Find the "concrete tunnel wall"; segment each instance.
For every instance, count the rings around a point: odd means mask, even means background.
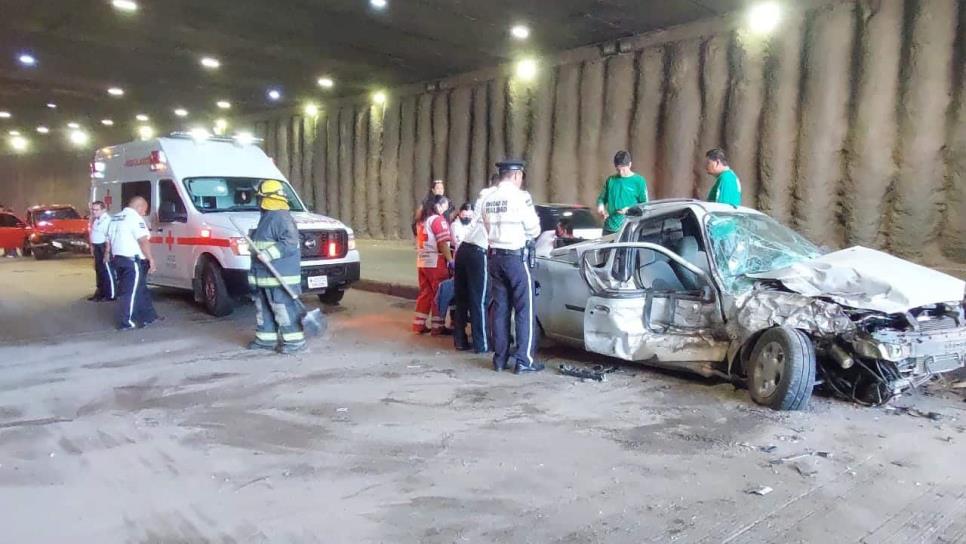
[[[536,201],[593,203],[617,149],[631,149],[637,170],[648,179],[652,198],[705,196],[712,181],[699,165],[706,148],[723,146],[742,181],[744,205],[760,208],[821,244],[837,247],[858,244],[885,249],[905,257],[934,264],[966,264],[966,92],[964,88],[966,0],[817,0],[788,6],[779,30],[766,40],[745,33],[740,15],[707,20],[621,40],[611,56],[594,45],[542,59],[537,80],[523,83],[512,76],[512,67],[493,68],[432,83],[387,90],[388,103],[374,106],[367,96],[328,102],[315,119],[293,111],[272,111],[248,119],[266,148],[312,208],[345,221],[362,237],[409,239],[411,214],[433,178],[444,178],[456,206],[483,188],[496,160],[518,155],[530,161],[528,185]],[[27,199],[34,187],[21,181],[10,198],[9,172],[42,166],[3,156],[0,167],[6,173],[3,200]],[[36,190],[57,193],[46,182]]]

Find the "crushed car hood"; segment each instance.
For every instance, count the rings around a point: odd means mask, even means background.
[[[901,313],[920,306],[938,303],[959,301],[963,300],[966,283],[956,278],[873,249],[857,246],[794,264],[784,268],[748,275],[753,278],[778,280],[789,290],[807,296],[828,298],[844,306],[887,313]]]

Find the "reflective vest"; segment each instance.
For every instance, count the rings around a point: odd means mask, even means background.
[[[297,293],[301,292],[300,241],[298,230],[291,213],[287,210],[276,210],[274,211],[263,211],[259,223],[251,237],[255,248],[265,255],[282,277],[282,281],[292,287]],[[264,288],[278,287],[282,285],[256,257],[253,249],[248,280],[252,288]]]
[[[432,229],[432,224],[440,215],[433,215],[417,226],[417,268],[438,268],[441,255],[438,249],[438,240]]]

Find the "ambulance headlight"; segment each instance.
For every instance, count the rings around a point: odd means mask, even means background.
[[[230,238],[230,247],[233,253],[238,256],[250,256],[250,249],[248,244],[245,238]]]

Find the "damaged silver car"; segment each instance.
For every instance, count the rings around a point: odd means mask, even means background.
[[[538,259],[535,274],[540,293],[536,302],[539,325],[546,338],[597,353],[656,366],[721,377],[746,386],[754,402],[782,410],[805,409],[816,385],[836,396],[867,405],[878,405],[939,375],[966,365],[966,282],[869,248],[857,247],[825,254],[803,237],[764,214],[754,210],[692,200],[664,200],[633,208],[620,233],[598,240],[560,248]]]

